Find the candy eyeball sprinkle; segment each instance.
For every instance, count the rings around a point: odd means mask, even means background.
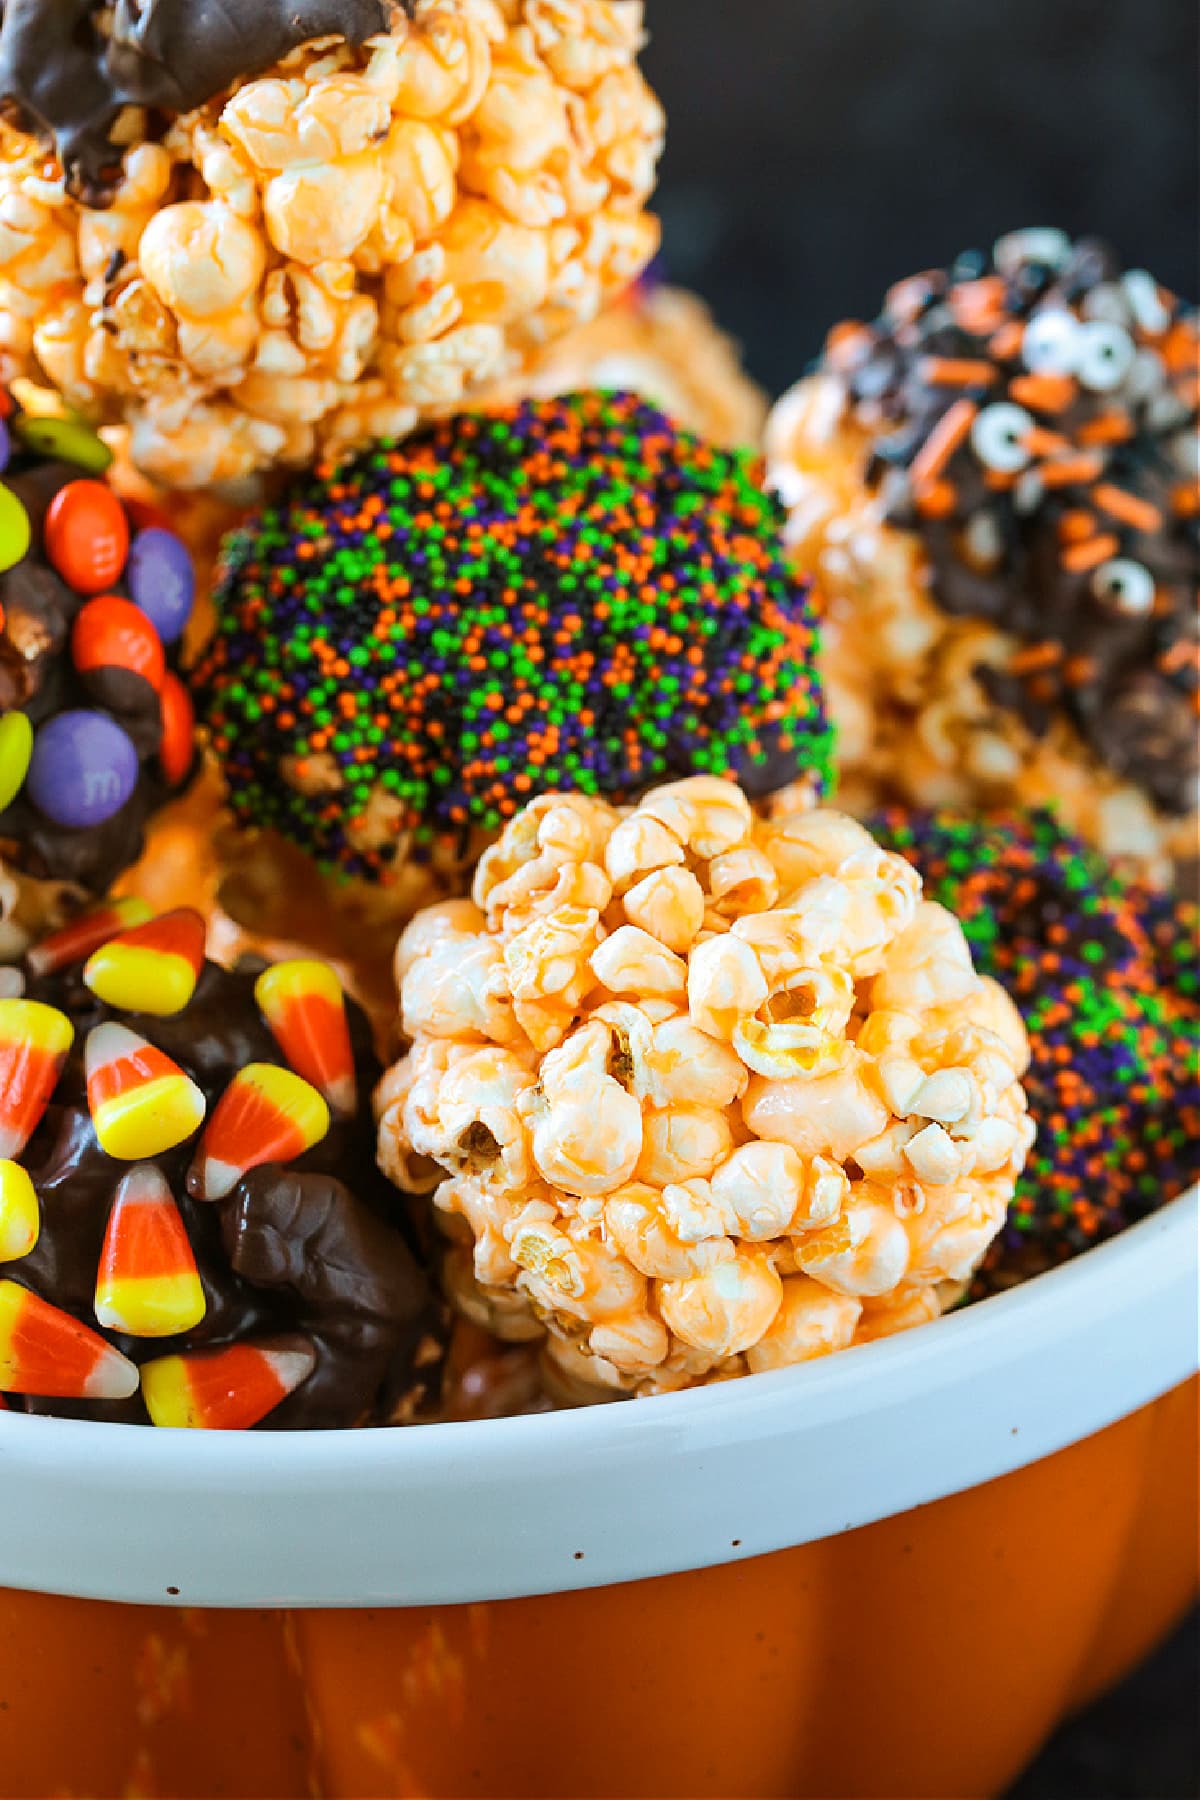
[[[1034,374],[1071,375],[1076,373],[1079,355],[1080,326],[1074,316],[1064,309],[1050,308],[1032,318],[1024,331],[1022,342],[1022,358],[1027,368]]]
[[[1077,371],[1081,384],[1093,391],[1106,393],[1119,387],[1129,373],[1134,360],[1135,348],[1130,334],[1119,325],[1102,320],[1093,320],[1080,326]]]
[[[1006,234],[996,241],[993,251],[993,258],[997,268],[1006,276],[1011,276],[1024,262],[1036,262],[1052,268],[1060,268],[1070,254],[1071,242],[1066,233],[1057,228],[1029,228]]]
[[[1150,571],[1142,564],[1131,559],[1117,558],[1104,563],[1093,574],[1091,584],[1093,594],[1103,605],[1126,615],[1139,616],[1149,613],[1153,608],[1155,596],[1155,583]]]
[[[1025,441],[1035,428],[1035,420],[1025,409],[1008,402],[998,402],[982,410],[973,422],[971,433],[971,443],[977,457],[984,466],[999,473],[1014,474],[1026,467],[1031,458]]]

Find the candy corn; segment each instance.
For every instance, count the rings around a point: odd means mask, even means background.
[[[130,1397],[138,1388],[138,1369],[96,1333],[12,1280],[0,1280],[0,1390],[33,1396],[116,1400]]]
[[[193,1328],[204,1316],[207,1304],[181,1214],[161,1173],[153,1164],[141,1164],[125,1175],[117,1187],[100,1258],[94,1304],[96,1319],[107,1328],[138,1337],[167,1337]]]
[[[33,1183],[28,1173],[18,1162],[0,1159],[0,1262],[14,1261],[26,1256],[35,1248],[40,1232],[40,1209]]]
[[[89,1111],[100,1145],[111,1157],[132,1162],[149,1159],[185,1141],[203,1122],[207,1103],[201,1090],[171,1059],[121,1024],[109,1021],[91,1030],[85,1046],[85,1070]]]
[[[316,1352],[302,1340],[289,1340],[284,1344],[236,1345],[213,1351],[164,1357],[142,1366],[143,1396],[154,1426],[173,1428],[243,1430],[253,1426],[301,1384],[312,1373]]]
[[[184,907],[136,925],[107,940],[91,954],[84,971],[83,981],[99,999],[116,1009],[167,1017],[183,1011],[193,996],[205,958],[206,926],[202,915]]]
[[[336,975],[328,964],[314,960],[283,961],[265,970],[255,985],[255,998],[270,1029],[292,1069],[320,1091],[336,1116],[347,1117],[356,1112],[357,1086],[343,992]]]
[[[42,977],[83,961],[110,938],[132,927],[145,923],[153,917],[152,909],[141,899],[125,898],[109,902],[80,916],[44,939],[29,951],[26,959],[29,970],[35,977]]]
[[[188,1176],[189,1192],[207,1201],[227,1197],[247,1170],[268,1162],[291,1161],[322,1140],[329,1128],[330,1116],[326,1102],[311,1084],[292,1072],[272,1064],[252,1063],[240,1070],[221,1097],[207,1125]]]
[[[0,1158],[15,1158],[20,1154],[42,1118],[55,1087],[74,1036],[74,1028],[64,1013],[38,1002],[16,998],[0,999]]]

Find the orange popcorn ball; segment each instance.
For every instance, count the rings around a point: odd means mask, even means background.
[[[167,72],[146,67],[123,12],[97,2],[101,67],[82,78],[116,85],[104,144],[65,117],[38,118],[36,96],[16,93],[18,122],[0,125],[0,348],[17,372],[39,375],[84,415],[130,426],[133,461],[166,485],[202,488],[383,436],[400,436],[518,370],[541,345],[594,317],[643,270],[657,248],[658,225],[645,211],[663,141],[663,113],[636,66],[643,35],[641,0],[413,0],[409,6],[357,3],[339,15],[345,38],[303,31],[305,12],[263,7],[229,25],[222,7],[192,17],[181,7],[163,27],[181,53]],[[167,114],[162,136],[150,132],[167,90],[192,110]],[[218,92],[196,87],[203,58],[225,78]],[[190,31],[204,56],[184,54]]]
[[[964,936],[950,913],[924,901],[916,872],[849,818],[828,810],[791,811],[764,821],[733,783],[704,775],[654,790],[632,809],[574,795],[543,795],[513,820],[478,865],[472,898],[422,912],[395,952],[403,1031],[412,1045],[377,1090],[380,1163],[401,1186],[429,1191],[452,1236],[470,1245],[470,1269],[455,1251],[451,1296],[463,1312],[516,1342],[543,1331],[551,1390],[560,1395],[651,1394],[809,1359],[901,1327],[933,1318],[961,1292],[1002,1223],[1033,1134],[1020,1081],[1028,1055],[1024,1027],[1002,992],[975,972]]]

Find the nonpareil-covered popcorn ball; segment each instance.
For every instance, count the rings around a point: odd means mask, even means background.
[[[921,873],[928,895],[955,911],[979,968],[1003,984],[1027,1023],[1031,1055],[1024,1082],[1038,1134],[1004,1226],[975,1279],[976,1296],[1009,1286],[1100,1243],[1184,1192],[1200,1175],[1200,978],[1196,907],[1123,879],[1046,813],[970,817],[893,808],[869,821],[879,841],[907,857]]]
[[[1196,591],[1200,580],[1196,315],[1143,270],[1125,269],[1103,244],[1032,229],[895,285],[873,325],[843,324],[831,333],[819,371],[779,402],[767,433],[772,476],[790,509],[789,533],[798,567],[812,573],[827,599],[826,673],[846,771],[846,795],[856,809],[891,797],[922,806],[1029,808],[1054,804],[1067,825],[1096,847],[1167,880],[1172,860],[1195,852],[1198,760]]]
[[[735,773],[758,795],[800,780],[818,795],[829,776],[831,741],[815,671],[816,629],[807,589],[786,571],[779,535],[782,510],[759,486],[751,457],[710,448],[634,397],[591,393],[459,417],[401,445],[386,444],[305,477],[229,543],[217,595],[218,631],[195,672],[195,691],[240,824],[275,830],[310,854],[326,872],[394,897],[403,913],[414,865],[462,882],[464,862],[539,792],[567,787],[624,801],[670,775]]]
[[[502,1335],[520,1337],[545,1326],[550,1364],[566,1389],[651,1393],[800,1361],[933,1318],[970,1278],[1002,1223],[1032,1136],[1020,1079],[1028,1052],[1023,1025],[1001,988],[976,974],[960,926],[942,907],[923,901],[917,872],[844,815],[819,809],[763,822],[734,783],[699,776],[654,790],[629,811],[578,795],[544,795],[513,821],[479,864],[472,897],[422,913],[401,937],[396,956],[402,1027],[412,1046],[378,1089],[381,1166],[409,1190],[427,1189],[461,1245],[447,1265],[451,1295]]]
[[[0,394],[0,693],[0,863],[13,885],[6,950],[16,949],[22,931],[51,924],[72,895],[100,895],[139,856],[150,817],[186,782],[194,761],[194,711],[178,671],[181,643],[195,600],[195,572],[190,552],[162,515],[147,507],[122,501],[104,478],[109,454],[101,440],[73,420],[25,414]]]
[[[205,959],[205,921],[187,909],[157,916],[137,900],[122,900],[80,917],[0,971],[0,1393],[25,1411],[199,1428],[318,1428],[410,1422],[437,1391],[445,1322],[414,1252],[404,1204],[375,1168],[368,1095],[378,1073],[365,1020],[323,962],[245,960],[229,971]]]
[[[663,138],[663,113],[636,66],[643,33],[641,0],[349,0],[345,5],[257,0],[249,7],[38,0],[7,8],[0,29],[0,92],[17,124],[0,125],[0,349],[18,369],[42,373],[76,409],[131,425],[133,459],[154,478],[178,487],[203,487],[281,464],[303,465],[330,448],[405,433],[515,369],[549,338],[593,317],[642,270],[657,246],[657,224],[644,212]]]

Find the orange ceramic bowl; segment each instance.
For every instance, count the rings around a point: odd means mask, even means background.
[[[1185,1609],[1197,1588],[1196,1196],[1060,1271],[935,1325],[804,1368],[653,1402],[540,1418],[342,1436],[208,1437],[0,1417],[0,1789],[6,1795],[988,1795],[1002,1790],[1062,1717],[1123,1674]]]

